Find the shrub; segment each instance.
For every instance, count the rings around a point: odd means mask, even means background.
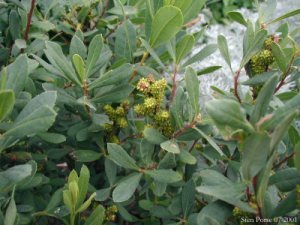
[[[299,219],[299,202],[300,136],[295,122],[299,117],[300,96],[298,92],[299,64],[299,46],[294,39],[297,35],[297,30],[290,32],[288,24],[284,22],[273,34],[268,27],[286,18],[299,14],[299,9],[274,19],[267,18],[261,11],[259,20],[253,23],[238,12],[232,12],[231,17],[246,28],[243,44],[243,55],[239,68],[232,68],[226,37],[219,35],[217,45],[209,44],[193,56],[188,55],[206,29],[191,34],[185,25],[196,17],[205,4],[205,0],[127,1],[33,1],[0,1],[1,23],[1,55],[0,60],[2,67],[0,79],[0,143],[1,164],[0,181],[0,224],[83,224],[88,225],[111,224],[242,224],[258,219],[261,224],[270,219],[275,224],[283,223],[283,216],[291,216],[289,222],[294,223]],[[214,99],[200,108],[200,93],[198,76],[213,72],[217,67],[208,67],[196,72],[191,65],[206,58],[218,49],[232,72],[233,78],[233,89],[227,92],[214,87]],[[244,70],[250,78],[242,83],[239,78]],[[283,91],[282,87],[290,83],[297,83],[291,90]],[[269,1],[267,7],[273,8],[274,1]]]

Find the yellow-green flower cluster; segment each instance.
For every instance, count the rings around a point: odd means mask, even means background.
[[[106,212],[106,220],[108,221],[112,221],[112,222],[116,220],[116,214],[118,211],[118,209],[116,205],[111,205],[113,206],[108,206],[110,207],[106,208],[105,214]]]
[[[128,125],[125,115],[126,117],[126,111],[122,103],[121,106],[114,108],[110,105],[105,105],[103,109],[104,109],[104,112],[108,115],[109,119],[114,123],[112,124],[105,124],[105,128],[108,132],[113,126],[117,126],[120,128],[124,128],[128,126]]]
[[[172,134],[173,130],[170,120],[170,113],[166,110],[162,108],[162,104],[164,97],[167,84],[166,79],[155,80],[153,76],[151,74],[146,78],[141,78],[137,84],[136,89],[143,94],[144,100],[142,104],[138,104],[134,106],[134,110],[138,115],[150,117],[153,121],[153,124],[156,129],[160,130],[163,134],[168,136]]]
[[[118,106],[115,108],[110,105],[105,105],[103,108],[104,111],[108,116],[112,124],[106,123],[104,126],[104,130],[106,131],[108,140],[111,143],[115,143],[119,144],[120,142],[119,138],[115,135],[119,128],[125,128],[129,125],[128,124],[126,117],[127,112],[129,107],[129,102],[127,101],[123,101],[120,106]]]
[[[252,57],[250,63],[252,74],[255,75],[260,74],[267,71],[269,66],[274,62],[274,57],[271,49],[271,45],[273,41],[271,37],[267,39],[264,44],[264,49]]]

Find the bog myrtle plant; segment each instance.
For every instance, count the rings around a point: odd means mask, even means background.
[[[299,118],[300,103],[299,86],[299,46],[295,39],[299,33],[299,28],[291,31],[288,23],[277,23],[300,13],[300,8],[275,18],[272,11],[276,8],[276,1],[271,0],[266,3],[267,10],[256,3],[259,13],[258,21],[250,21],[238,12],[229,12],[230,18],[244,26],[243,55],[238,69],[232,66],[226,38],[220,35],[216,44],[206,45],[194,55],[188,55],[205,32],[206,27],[195,33],[190,33],[188,28],[206,4],[206,0],[124,0],[18,1],[0,1],[0,62],[1,66],[0,87],[0,222],[5,225],[50,224],[82,225],[119,224],[158,224],[181,225],[294,224],[299,223],[300,191],[300,136],[296,122]],[[227,91],[212,87],[214,91],[213,99],[200,108],[200,94],[198,76],[213,73],[218,67],[208,67],[198,71],[192,68],[193,63],[204,60],[218,49],[232,72],[232,90]],[[248,79],[242,82],[240,78],[242,73],[247,73]]]

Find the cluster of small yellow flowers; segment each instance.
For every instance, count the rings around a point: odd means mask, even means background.
[[[173,129],[170,120],[170,114],[167,110],[163,109],[162,104],[164,97],[167,84],[165,79],[156,80],[151,74],[146,78],[141,78],[137,84],[136,89],[143,94],[144,100],[142,104],[138,104],[134,106],[134,110],[138,115],[150,117],[153,121],[153,124],[155,128],[161,131],[164,135],[169,136],[173,133]]]
[[[271,48],[273,40],[272,36],[271,38],[270,36],[264,43],[264,49],[252,57],[250,63],[252,74],[255,75],[260,74],[267,71],[269,66],[274,62],[274,57]]]
[[[254,225],[256,223],[254,222],[252,223],[251,221],[255,221],[255,216],[253,214],[246,212],[242,211],[240,208],[236,207],[233,210],[233,217],[237,219],[239,224],[242,225],[246,225],[246,224],[250,225]]]
[[[121,128],[125,128],[128,126],[128,122],[127,121],[126,116],[129,106],[129,101],[123,101],[120,106],[118,106],[115,108],[110,105],[105,105],[103,108],[104,111],[108,116],[112,124],[108,124],[108,123],[104,125],[104,129],[107,133],[108,139],[109,142],[114,143],[118,143],[120,142],[118,138],[115,134],[117,130]]]
[[[118,211],[117,206],[115,205],[111,205],[113,206],[108,206],[110,207],[106,208],[106,220],[108,221],[112,221],[112,222],[116,220],[116,214]]]

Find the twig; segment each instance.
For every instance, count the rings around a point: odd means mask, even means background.
[[[276,169],[279,168],[279,167],[290,159],[294,157],[295,153],[294,151],[293,153],[288,156],[287,156],[278,163],[274,165],[272,169]]]
[[[256,176],[252,179],[252,183],[254,190],[254,192],[257,193],[257,176]],[[259,205],[256,203],[257,207],[257,213],[260,219],[263,219],[263,216],[262,211]],[[265,224],[264,222],[263,224]]]
[[[109,0],[106,0],[105,3],[104,7],[103,8],[102,14],[101,15],[101,19],[105,14],[106,12],[109,4]]]
[[[28,41],[29,32],[31,24],[32,17],[35,6],[35,0],[31,0],[31,7],[29,12],[27,16],[27,21],[26,28],[24,34],[24,40],[27,41]]]
[[[239,82],[238,81],[241,71],[241,69],[239,69],[236,73],[235,77],[234,78],[234,94],[238,101],[241,103],[241,99],[238,93],[238,86]]]
[[[191,153],[196,144],[197,144],[198,140],[195,140],[190,148],[188,152]]]
[[[278,92],[280,89],[285,83],[285,81],[288,75],[291,71],[291,69],[294,63],[296,56],[295,54],[294,54],[289,64],[288,70],[283,74],[282,79],[278,86],[276,88],[274,92],[274,94]]]
[[[182,128],[174,133],[172,136],[174,138],[178,137],[179,136],[187,130],[192,128],[196,125],[197,121],[195,121],[191,122],[192,123],[186,125]]]
[[[145,62],[149,55],[149,53],[148,52],[144,52],[143,56],[140,63],[140,66],[143,66]],[[130,83],[137,75],[138,72],[135,68],[130,78],[128,83]]]
[[[106,39],[116,31],[125,21],[126,20],[122,20],[111,30],[110,31],[110,32],[103,37]]]
[[[200,16],[191,21],[185,24],[184,27],[188,28],[193,26],[199,22],[201,21],[201,17]]]

